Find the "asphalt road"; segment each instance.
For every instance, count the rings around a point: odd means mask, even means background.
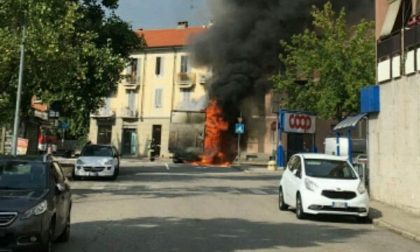
[[[55,251],[68,252],[83,251],[87,252],[108,251],[174,251],[354,251],[420,251],[420,244],[373,225],[355,223],[354,218],[320,217],[302,221],[296,219],[293,211],[280,212],[277,207],[277,185],[280,174],[267,172],[261,168],[246,172],[230,168],[206,168],[169,164],[128,162],[124,161],[118,181],[87,180],[72,182],[73,196],[73,205],[70,243],[54,245]]]

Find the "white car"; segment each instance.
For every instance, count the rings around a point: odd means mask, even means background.
[[[358,217],[359,221],[367,221],[369,212],[369,196],[367,191],[363,182],[353,167],[346,158],[331,155],[321,154],[295,154],[289,161],[280,181],[279,192],[279,210],[287,210],[289,206],[295,208],[297,218],[301,219],[305,218],[307,214],[321,214],[350,215]]]
[[[108,177],[114,179],[116,179],[119,173],[119,165],[120,167],[119,155],[115,147],[108,145],[96,145],[90,144],[83,148],[80,155],[77,159],[74,167],[73,178],[76,180],[82,177]]]

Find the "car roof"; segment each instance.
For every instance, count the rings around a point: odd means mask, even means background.
[[[300,153],[296,155],[298,155],[305,159],[313,159],[328,160],[343,161],[347,161],[348,159],[347,157],[343,156],[339,156],[327,154],[319,153]]]
[[[11,155],[0,155],[0,161],[28,161],[41,162],[45,162],[43,163],[50,161],[50,159],[48,159],[48,155],[19,155],[15,156]]]

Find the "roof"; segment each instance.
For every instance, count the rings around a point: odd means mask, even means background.
[[[368,114],[364,113],[362,113],[351,117],[347,117],[347,118],[340,122],[335,126],[333,130],[335,131],[347,129],[352,128],[354,128],[360,120],[362,120]]]
[[[143,30],[139,29],[136,32],[138,36],[144,36],[145,41],[148,48],[156,48],[173,47],[186,46],[190,44],[190,38],[208,29],[204,26],[199,27],[190,27],[174,29],[150,30]]]

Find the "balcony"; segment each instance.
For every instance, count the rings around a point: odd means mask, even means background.
[[[179,88],[186,89],[191,88],[195,85],[196,79],[196,74],[194,73],[189,73],[181,72],[177,74],[177,80],[176,78],[177,84],[181,87]]]
[[[91,114],[91,117],[94,118],[101,119],[110,118],[114,118],[115,116],[115,112],[110,109],[111,108],[104,107],[103,108],[99,108],[96,112]]]
[[[135,109],[130,108],[126,107],[126,108],[121,109],[121,117],[123,118],[130,119],[134,119],[138,118],[138,111]]]
[[[140,76],[126,75],[123,77],[122,83],[127,90],[134,90],[138,88],[140,84]]]

